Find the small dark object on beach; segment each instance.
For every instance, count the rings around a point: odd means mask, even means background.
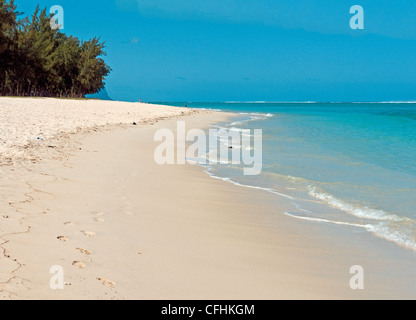
[[[232,149],[234,147],[230,146],[229,145],[229,149]]]
[[[137,123],[135,122],[133,122],[133,125],[137,125]]]

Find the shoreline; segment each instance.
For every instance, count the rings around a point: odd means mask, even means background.
[[[1,235],[3,252],[1,282],[2,297],[16,299],[306,299],[338,299],[415,298],[415,290],[409,282],[415,271],[414,253],[389,250],[390,244],[380,245],[381,241],[364,232],[351,239],[351,230],[344,226],[331,226],[308,224],[285,216],[286,200],[263,191],[240,187],[208,176],[200,166],[184,165],[171,165],[159,166],[154,163],[153,152],[156,144],[152,139],[157,128],[174,128],[176,119],[185,120],[188,128],[205,128],[209,125],[226,119],[226,113],[206,112],[184,115],[179,113],[169,120],[163,119],[139,126],[125,125],[120,128],[108,127],[93,134],[82,132],[64,139],[62,148],[43,148],[42,161],[24,163],[25,169],[19,169],[15,166],[2,167],[2,219],[8,223],[9,231],[2,225]],[[358,264],[364,265],[366,273],[365,290],[349,289],[349,267]],[[61,265],[65,269],[65,290],[51,290],[49,268],[54,265]],[[41,151],[35,147],[34,153]]]

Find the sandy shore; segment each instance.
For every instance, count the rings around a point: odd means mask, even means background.
[[[44,125],[42,132],[49,132],[42,143],[34,143],[31,138],[37,135],[26,130],[23,138],[16,132],[16,142],[6,142],[7,165],[1,166],[0,238],[4,256],[0,260],[0,290],[3,298],[20,299],[312,299],[416,298],[416,290],[409,279],[414,278],[416,268],[414,253],[404,250],[390,250],[394,245],[375,238],[365,232],[354,234],[346,226],[318,225],[292,219],[283,214],[290,203],[267,192],[239,187],[226,182],[210,178],[200,166],[182,165],[157,165],[152,156],[157,143],[152,140],[158,128],[175,128],[177,119],[185,120],[188,128],[203,128],[213,123],[224,120],[230,115],[214,112],[196,112],[188,109],[132,104],[123,104],[125,109],[114,112],[103,102],[75,101],[47,99],[48,106],[37,116]],[[365,290],[351,290],[349,286],[351,265],[363,265],[365,272]],[[63,267],[65,283],[64,290],[51,290],[49,269],[55,265]],[[61,104],[67,107],[58,117],[71,123],[62,134],[51,116],[55,111],[50,109]],[[17,99],[21,116],[36,104],[37,99]],[[13,99],[0,99],[0,108],[9,108],[9,118],[13,119]],[[76,112],[67,114],[70,105],[76,107],[83,116]],[[2,133],[9,132],[2,124]],[[85,107],[94,105],[95,111]]]
[[[43,145],[46,140],[53,138],[65,138],[67,134],[81,132],[96,131],[101,127],[107,127],[126,124],[130,125],[134,122],[141,124],[147,123],[164,118],[193,113],[192,109],[170,107],[143,103],[132,103],[81,99],[77,100],[44,98],[0,98],[0,164],[8,164],[31,158],[39,159],[38,152],[28,154],[28,147]]]

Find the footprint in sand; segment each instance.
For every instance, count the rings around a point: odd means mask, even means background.
[[[130,216],[134,215],[133,208],[130,201],[129,201],[128,197],[124,196],[120,197],[120,200],[123,205],[123,213]]]
[[[87,255],[91,255],[92,253],[92,251],[86,249],[80,248],[76,248],[76,250],[80,251],[82,254]]]
[[[101,217],[105,214],[102,212],[91,212],[96,216],[92,219],[94,219],[94,221],[101,222],[105,222],[105,219]]]
[[[65,242],[69,240],[69,238],[65,236],[60,235],[62,236],[58,236],[57,239],[63,242]]]
[[[98,280],[104,285],[108,287],[113,288],[115,287],[116,283],[107,279],[103,278],[97,278],[97,280]]]
[[[89,237],[92,237],[96,235],[96,233],[91,231],[81,231],[83,234]]]
[[[67,221],[69,222],[65,222],[64,225],[70,226],[74,226],[76,224],[72,221]]]
[[[84,269],[86,266],[85,262],[81,261],[73,261],[72,265],[77,267],[81,269]]]

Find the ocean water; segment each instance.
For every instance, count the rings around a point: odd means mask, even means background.
[[[223,110],[238,113],[238,118],[229,123],[222,123],[217,126],[235,130],[246,129],[263,129],[263,168],[261,174],[256,176],[243,176],[243,165],[224,164],[207,166],[207,172],[213,177],[229,181],[242,186],[260,188],[291,201],[294,209],[285,213],[295,219],[302,219],[312,223],[342,224],[368,231],[374,235],[408,249],[416,251],[416,103],[263,103],[259,102],[247,103],[231,102],[233,103],[188,103],[188,107]]]

